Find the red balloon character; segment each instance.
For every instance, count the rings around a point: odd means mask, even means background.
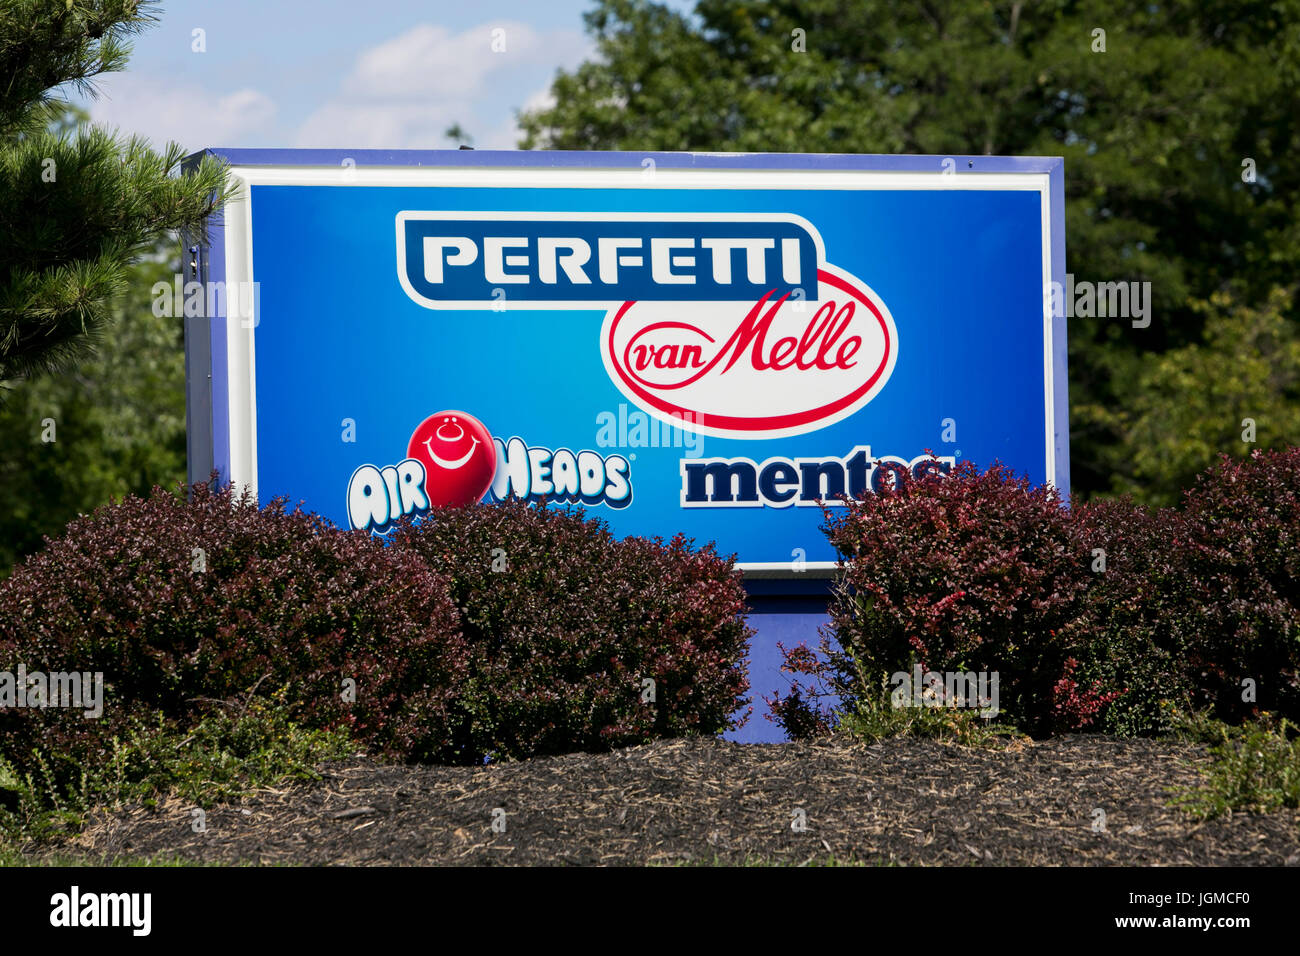
[[[490,433],[480,421],[462,411],[450,410],[436,413],[423,421],[412,434],[406,455],[421,462],[426,471],[425,490],[432,506],[465,505],[481,500],[493,482],[496,466],[496,450]]]

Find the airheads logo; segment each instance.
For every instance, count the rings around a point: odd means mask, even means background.
[[[699,214],[458,213],[405,211],[397,215],[398,278],[411,299],[430,309],[533,309],[604,310],[598,343],[608,377],[630,401],[659,420],[712,436],[763,439],[804,434],[844,419],[864,406],[885,387],[897,360],[898,342],[893,318],[883,300],[859,278],[827,262],[822,238],[811,223],[795,215]]]
[[[348,519],[351,528],[386,533],[399,518],[422,514],[434,507],[468,505],[489,496],[497,502],[512,497],[533,501],[542,500],[627,507],[632,498],[629,461],[621,455],[604,456],[595,451],[529,446],[518,436],[505,440],[492,436],[482,422],[463,411],[447,410],[425,418],[410,436],[405,459],[392,466],[361,465],[351,475],[346,492]]]

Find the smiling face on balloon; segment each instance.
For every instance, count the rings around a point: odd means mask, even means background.
[[[407,456],[422,462],[426,471],[425,490],[431,506],[464,505],[479,501],[491,486],[496,467],[496,451],[491,435],[481,422],[464,412],[449,409],[428,417],[415,429],[408,445]]]

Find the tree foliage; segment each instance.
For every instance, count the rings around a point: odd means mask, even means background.
[[[972,0],[698,0],[693,17],[641,0],[600,0],[585,19],[597,45],[597,57],[554,78],[553,105],[520,116],[526,148],[1052,155],[1065,157],[1068,268],[1082,281],[1151,281],[1154,300],[1151,327],[1137,330],[1126,320],[1081,317],[1070,321],[1072,465],[1075,488],[1086,492],[1138,487],[1156,497],[1176,494],[1180,476],[1141,463],[1131,431],[1160,417],[1149,400],[1140,400],[1144,366],[1170,351],[1193,366],[1198,349],[1223,347],[1206,339],[1207,311],[1199,305],[1232,288],[1241,307],[1267,309],[1274,288],[1292,283],[1300,257],[1296,154],[1300,149],[1300,0],[1186,0],[1126,6],[1098,0],[1046,0],[1036,3]],[[1210,462],[1179,433],[1168,431],[1144,438],[1167,446],[1156,457],[1197,457],[1194,472]],[[1262,396],[1261,416],[1278,412],[1288,399],[1278,391]],[[1165,410],[1180,407],[1186,393],[1165,389]],[[1288,308],[1282,327],[1294,337],[1295,311]],[[1234,412],[1217,406],[1206,411],[1225,423]]]
[[[6,574],[19,557],[39,549],[45,536],[57,537],[76,515],[129,494],[146,495],[155,484],[176,489],[186,477],[184,366],[182,319],[153,315],[149,289],[155,281],[170,281],[179,265],[170,257],[150,258],[126,268],[126,293],[110,302],[100,350],[75,370],[23,383],[0,409],[0,578]]]
[[[1280,448],[1300,437],[1300,343],[1287,316],[1294,308],[1294,290],[1278,289],[1260,307],[1244,306],[1228,292],[1216,293],[1207,301],[1192,304],[1205,318],[1204,343],[1187,345],[1150,358],[1140,369],[1134,403],[1126,419],[1133,452],[1133,474],[1120,489],[1162,504],[1176,504],[1177,497],[1164,491],[1169,478],[1189,488],[1198,472],[1221,451],[1231,451],[1240,457],[1253,448]]]
[[[174,143],[157,152],[140,138],[120,139],[115,132],[58,121],[65,106],[59,94],[66,87],[94,93],[93,78],[125,66],[129,38],[154,20],[151,3],[134,0],[7,0],[0,8],[0,144],[0,387],[0,397],[20,380],[71,367],[92,349],[110,316],[109,302],[125,290],[128,266],[166,234],[177,229],[197,230],[226,195],[221,166],[210,159],[189,173],[179,173],[184,151]]]

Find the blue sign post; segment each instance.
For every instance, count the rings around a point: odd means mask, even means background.
[[[689,535],[735,555],[749,582],[757,629],[750,677],[755,699],[782,684],[774,642],[814,641],[836,555],[822,532],[822,501],[881,489],[898,469],[922,469],[932,451],[942,464],[999,461],[1069,492],[1065,320],[1051,308],[1051,283],[1064,281],[1063,166],[1058,158],[218,149],[241,190],[204,247],[195,247],[186,278],[205,306],[187,325],[192,481],[212,470],[266,498],[283,494],[341,525],[383,533],[393,520],[442,504],[517,497],[571,502],[590,509],[621,535]],[[779,739],[758,705],[740,740]]]

